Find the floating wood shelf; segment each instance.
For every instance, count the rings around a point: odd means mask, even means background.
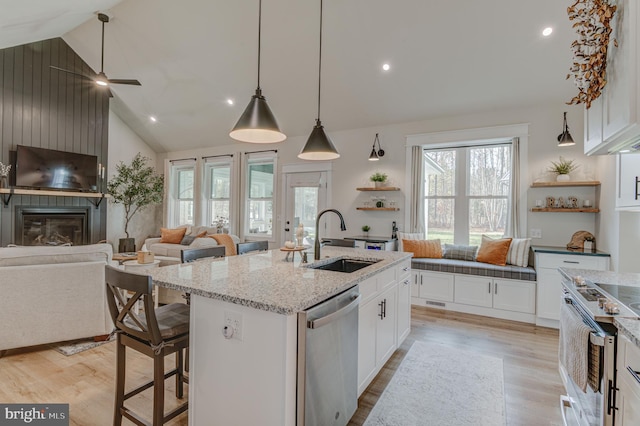
[[[360,188],[355,188],[359,191],[398,191],[401,189],[398,187],[358,187]]]
[[[552,182],[535,182],[531,184],[531,188],[548,187],[580,187],[578,186],[591,187],[599,186],[602,184],[598,181],[566,181],[562,182],[554,181]]]
[[[554,212],[569,213],[573,212],[574,213],[598,213],[601,211],[597,208],[532,208],[531,211],[534,212]]]
[[[35,190],[15,188],[0,188],[0,192],[4,206],[8,207],[10,201],[13,195],[53,196],[76,197],[87,198],[97,209],[104,198],[109,198],[110,194],[100,193],[67,191],[41,190]]]
[[[358,210],[371,211],[397,211],[401,210],[399,208],[391,207],[380,207],[382,208],[374,207],[359,207],[355,208]]]

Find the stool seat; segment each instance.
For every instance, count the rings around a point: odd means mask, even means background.
[[[182,303],[173,303],[154,309],[160,335],[163,340],[172,338],[180,335],[189,333],[189,318],[190,312],[189,305]],[[143,316],[140,320],[142,328],[137,325],[131,318],[127,318],[124,323],[133,329],[140,330],[147,328],[146,320]]]

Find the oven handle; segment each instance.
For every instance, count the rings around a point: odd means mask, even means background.
[[[627,366],[627,369],[629,372],[638,383],[640,384],[640,377],[636,371],[634,370],[629,366]]]
[[[572,297],[565,295],[564,297],[565,303],[570,304],[575,311],[579,314],[585,324],[589,326],[593,331],[590,337],[592,343],[598,346],[604,346],[604,339],[607,335],[605,331],[591,318],[575,303]]]

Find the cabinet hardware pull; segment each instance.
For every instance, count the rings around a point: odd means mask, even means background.
[[[491,282],[488,282],[488,293],[491,293]]]
[[[414,282],[417,286],[418,276],[419,275],[415,275],[414,278]]]
[[[494,286],[494,294],[496,294],[497,296],[498,283],[495,283]]]
[[[420,279],[420,285],[423,285],[423,277],[421,274]]]
[[[406,279],[402,282],[406,285],[410,284],[409,283],[409,280],[407,279]]]
[[[380,308],[380,313],[378,315],[382,321],[383,318],[384,320],[384,313],[383,308],[384,302],[382,301],[378,304]]]
[[[636,176],[635,179],[635,200],[638,200],[639,195],[638,193],[639,181],[638,176]]]
[[[564,260],[563,263],[575,264],[579,264],[581,262],[577,261],[572,261]]]
[[[406,272],[407,271],[411,268],[408,267],[404,267],[403,270],[404,271]]]

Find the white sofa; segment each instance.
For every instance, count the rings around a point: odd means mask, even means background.
[[[0,351],[15,348],[96,336],[106,335],[112,331],[113,327],[106,302],[105,275],[105,264],[112,264],[112,247],[108,244],[95,244],[82,246],[56,247],[45,246],[0,248],[0,325]]]
[[[147,238],[142,248],[142,250],[153,252],[155,256],[174,258],[180,259],[181,255],[181,250],[188,249],[200,248],[217,246],[218,244],[215,239],[207,237],[196,238],[188,245],[172,243],[161,243],[161,237],[154,237],[152,238]],[[186,235],[196,236],[206,231],[208,235],[217,233],[217,228],[202,226],[194,226],[192,227],[188,227]],[[235,244],[239,243],[240,239],[234,235],[231,236]]]

